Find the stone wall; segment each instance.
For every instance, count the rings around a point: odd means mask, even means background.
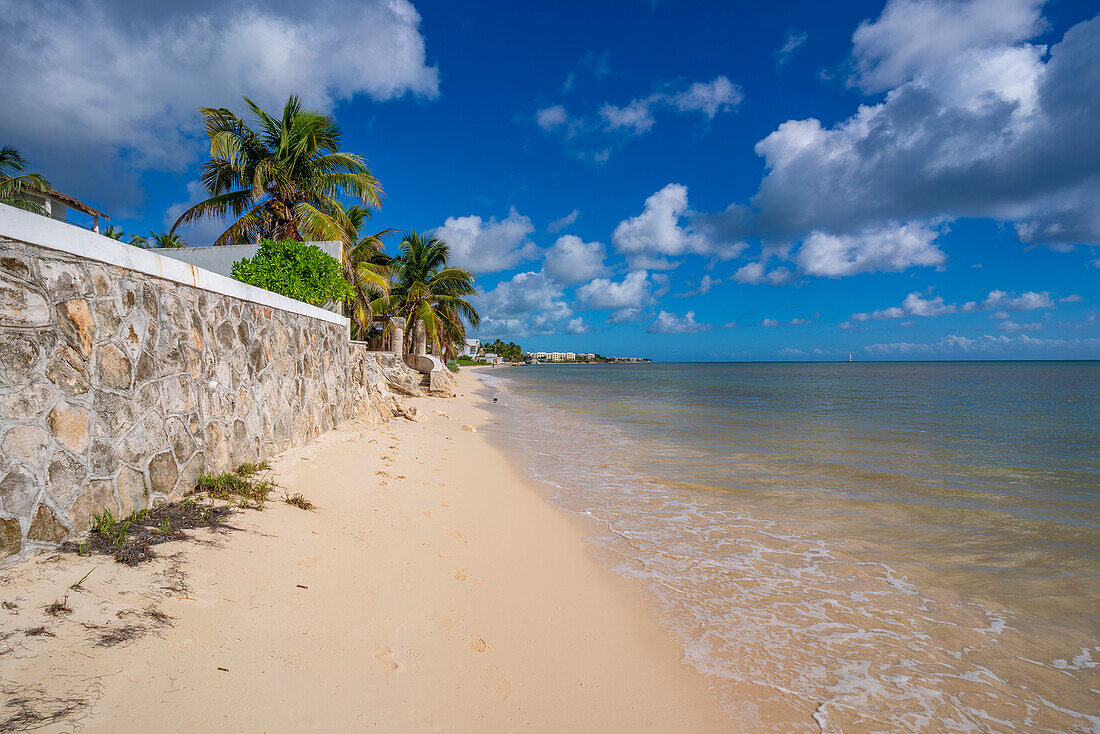
[[[107,507],[119,517],[159,500],[180,497],[202,472],[220,472],[306,442],[344,420],[360,415],[375,423],[401,412],[389,385],[410,387],[408,394],[419,394],[414,378],[395,355],[372,353],[348,341],[346,323],[316,318],[0,236],[0,560],[88,529],[93,514]]]

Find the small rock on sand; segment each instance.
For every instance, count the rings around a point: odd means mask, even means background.
[[[461,426],[462,430],[469,432],[477,432],[477,428],[473,426],[468,424]]]

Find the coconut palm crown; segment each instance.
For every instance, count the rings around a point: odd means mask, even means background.
[[[362,157],[339,150],[343,135],[333,116],[303,108],[298,96],[291,95],[284,106],[281,117],[271,116],[247,97],[243,98],[251,113],[251,120],[245,120],[226,108],[200,108],[210,143],[210,158],[202,164],[201,181],[210,197],[187,209],[173,225],[172,232],[181,225],[207,218],[230,218],[235,219],[214,244],[219,245],[257,241],[262,237],[281,239],[342,240],[342,229],[335,210],[338,197],[352,197],[370,206],[379,206],[383,191]]]
[[[47,193],[51,188],[50,183],[40,174],[26,173],[26,161],[16,148],[8,144],[0,148],[0,202],[13,207],[42,214],[46,211],[42,204],[23,198],[24,193]]]
[[[410,346],[417,323],[423,323],[427,338],[436,354],[449,356],[455,346],[465,338],[465,323],[477,327],[480,323],[480,317],[476,309],[465,297],[476,293],[473,274],[464,269],[449,266],[450,247],[437,237],[423,237],[414,230],[402,235],[398,256],[391,263],[392,278],[389,297],[377,300],[374,305],[376,311],[385,311],[407,319],[406,338]]]
[[[374,316],[373,302],[379,298],[388,295],[391,257],[383,251],[383,237],[398,230],[392,228],[361,236],[359,232],[370,219],[371,211],[368,207],[353,205],[346,208],[336,201],[331,211],[334,220],[341,228],[342,254],[341,262],[345,277],[352,286],[355,295],[347,302],[348,314],[352,320],[353,338],[363,338],[368,335]]]

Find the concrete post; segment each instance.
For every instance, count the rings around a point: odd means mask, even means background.
[[[394,317],[389,320],[390,328],[390,351],[395,352],[399,358],[403,357],[404,351],[404,347],[403,342],[406,323],[406,319],[398,317]]]
[[[413,342],[413,356],[424,356],[427,354],[426,331],[423,321],[418,321],[414,329]]]

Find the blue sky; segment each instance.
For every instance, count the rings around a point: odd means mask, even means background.
[[[0,0],[4,98],[17,101],[0,109],[0,141],[15,145],[61,189],[104,209],[129,233],[163,229],[199,192],[194,182],[204,149],[196,106],[240,106],[243,93],[274,109],[293,91],[339,118],[348,149],[366,155],[387,193],[373,226],[434,231],[453,245],[456,262],[477,272],[485,338],[514,339],[530,350],[565,350],[697,360],[788,359],[1100,358],[1100,37],[1095,3],[1064,0],[921,0],[833,3],[616,2],[583,4],[404,2],[241,3],[228,10],[210,0],[175,3],[169,11],[129,0],[46,2],[39,8]],[[195,245],[213,240],[217,222],[183,233]]]

